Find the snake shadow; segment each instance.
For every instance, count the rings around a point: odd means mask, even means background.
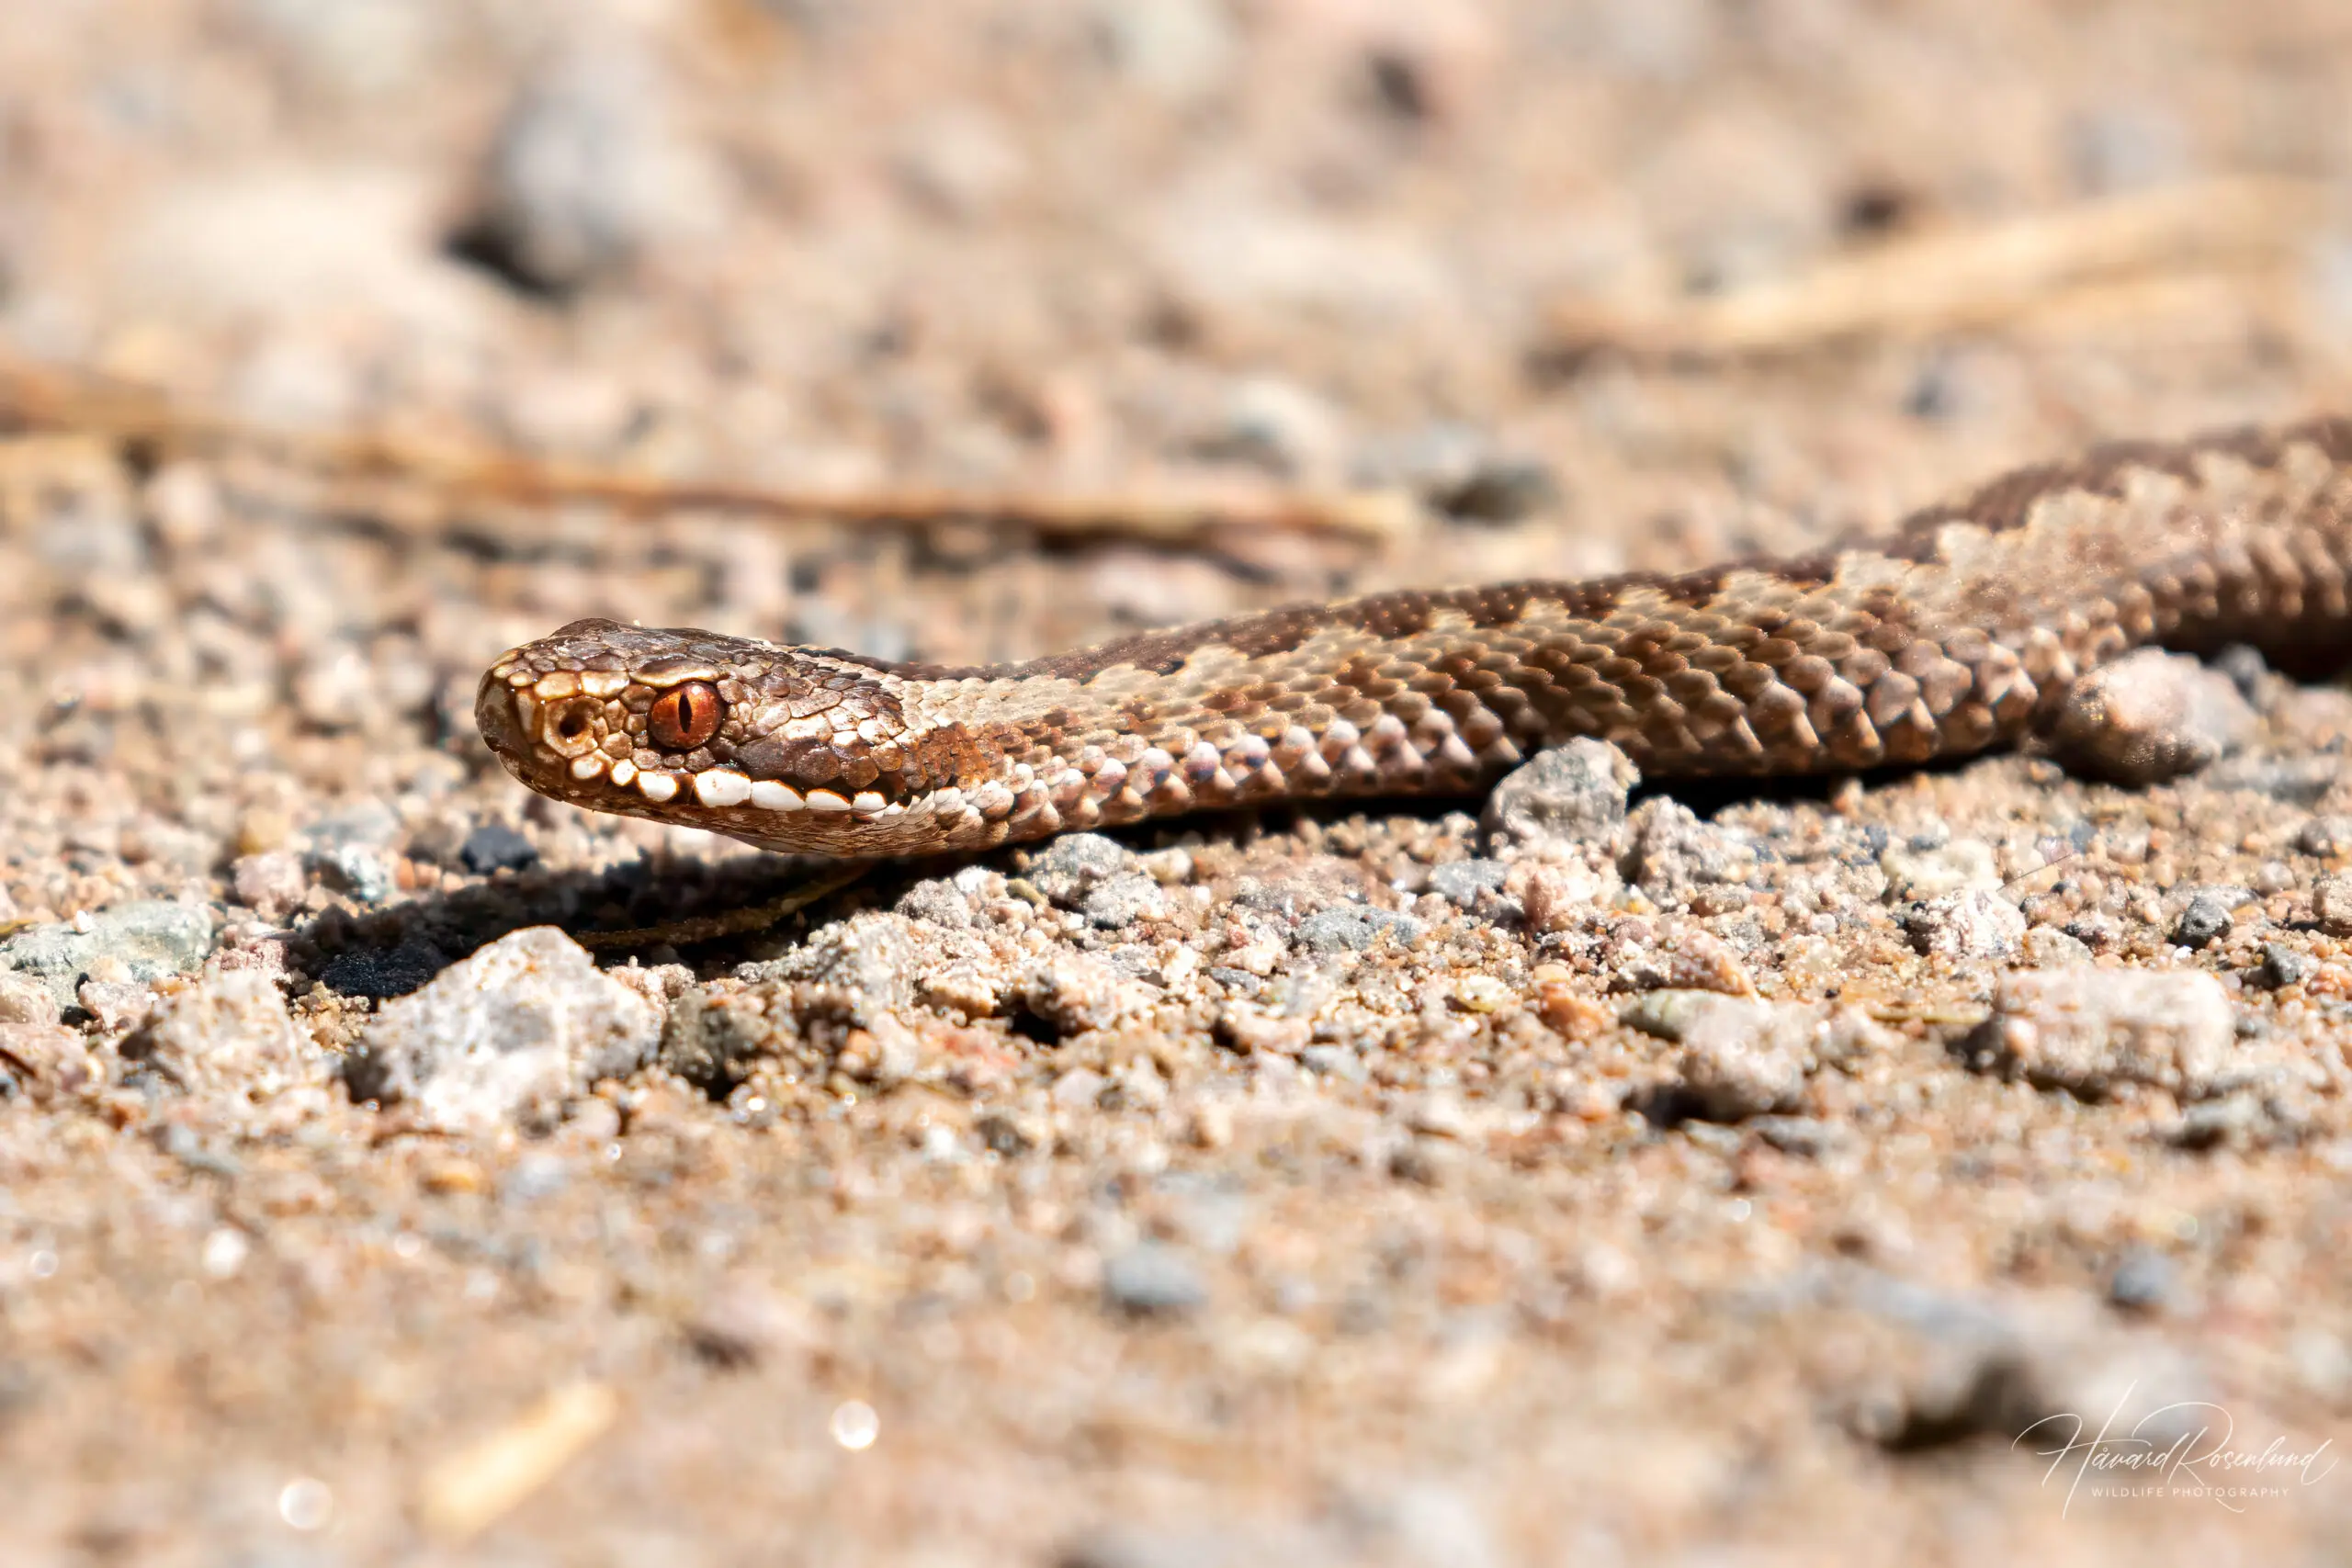
[[[330,908],[285,932],[289,967],[342,996],[383,1000],[414,992],[452,964],[517,929],[551,925],[582,940],[607,931],[660,930],[758,907],[803,890],[834,865],[808,857],[724,852],[707,858],[664,852],[593,870],[530,866],[379,908]],[[749,959],[774,956],[820,924],[860,908],[891,908],[914,884],[978,863],[1013,874],[1047,841],[973,854],[868,862],[858,879],[763,929],[673,945],[660,940],[597,952],[603,964],[684,962],[707,978]],[[1293,832],[1305,821],[1327,826],[1353,818],[1437,821],[1454,812],[1477,812],[1487,792],[1439,795],[1383,795],[1270,804],[1133,824],[1103,832],[1136,852],[1216,840],[1242,845]],[[1831,777],[1679,782],[1640,786],[1634,799],[1668,794],[1705,817],[1736,803],[1823,801],[1840,780]]]
[[[553,925],[578,938],[600,932],[662,928],[773,902],[808,886],[825,864],[788,856],[734,854],[706,859],[664,852],[595,870],[523,869],[372,909],[331,908],[285,932],[289,967],[342,996],[383,1000],[414,992],[452,964],[517,929]],[[905,868],[880,864],[873,874],[766,929],[675,949],[660,942],[597,952],[599,964],[688,962],[705,977],[750,958],[769,956],[806,934],[811,917],[828,920],[852,908],[893,901],[915,877]]]

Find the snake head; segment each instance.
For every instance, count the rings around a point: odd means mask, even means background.
[[[689,628],[656,629],[591,618],[501,655],[479,685],[475,716],[483,737],[511,773],[533,790],[572,805],[711,830],[769,849],[854,858],[904,853],[936,843],[933,812],[960,801],[960,786],[986,768],[957,726],[910,726],[903,713],[891,667],[831,650],[792,649]]]

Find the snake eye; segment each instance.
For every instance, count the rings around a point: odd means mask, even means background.
[[[714,686],[703,682],[687,682],[670,690],[653,704],[647,719],[650,737],[662,750],[674,751],[690,750],[705,744],[718,730],[725,707]]]

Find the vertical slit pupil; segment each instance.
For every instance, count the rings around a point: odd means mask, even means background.
[[[693,750],[707,741],[718,729],[723,707],[715,689],[706,682],[691,682],[672,689],[655,703],[649,715],[649,728],[652,740],[667,750]]]

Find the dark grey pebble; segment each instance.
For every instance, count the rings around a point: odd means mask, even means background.
[[[1315,952],[1367,951],[1385,931],[1393,931],[1400,944],[1408,945],[1422,934],[1423,924],[1411,917],[1367,906],[1348,906],[1322,910],[1301,920],[1294,935],[1295,945]]]
[[[1427,887],[1464,910],[1474,908],[1481,893],[1499,893],[1505,885],[1508,869],[1502,862],[1486,859],[1473,859],[1442,863],[1431,868],[1427,877]]]
[[[2144,1247],[2132,1247],[2124,1254],[2109,1280],[2108,1298],[2111,1304],[2122,1309],[2138,1312],[2159,1312],[2168,1304],[2177,1290],[2177,1269],[2172,1259],[2163,1254]]]
[[[488,875],[498,870],[520,870],[535,863],[539,855],[535,846],[518,831],[500,822],[482,822],[471,829],[458,849],[458,857],[465,870],[476,875]]]
[[[2233,921],[2230,909],[2222,899],[2210,894],[2199,894],[2192,899],[2172,931],[2172,942],[2193,950],[2203,948],[2230,931]]]
[[[2263,983],[2275,989],[2301,983],[2318,968],[2317,961],[2311,956],[2278,942],[2271,942],[2263,947],[2260,977]]]

